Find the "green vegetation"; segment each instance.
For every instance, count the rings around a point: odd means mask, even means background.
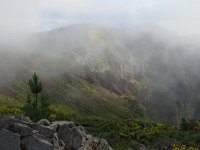
[[[42,90],[43,86],[42,88],[42,84],[39,80],[39,78],[36,74],[35,72],[34,75],[33,74],[32,79],[29,80],[28,84],[30,88],[32,93],[35,94],[35,98],[33,102],[33,107],[38,107],[38,95]],[[29,96],[28,100],[30,98]]]
[[[158,123],[152,123],[143,121],[140,119],[126,119],[113,117],[109,116],[109,117],[104,116],[98,117],[100,116],[94,114],[90,115],[91,112],[85,114],[85,116],[79,115],[78,110],[72,109],[71,107],[57,104],[53,104],[50,108],[50,116],[47,118],[51,121],[60,120],[69,120],[73,121],[78,125],[82,125],[86,127],[86,131],[98,137],[104,138],[108,140],[112,147],[116,150],[127,150],[128,148],[132,148],[137,149],[142,144],[146,146],[151,149],[159,149],[160,147],[169,146],[173,150],[196,150],[200,148],[199,138],[200,136],[200,122],[193,120],[182,120],[180,127]],[[21,107],[7,106],[2,105],[0,108],[0,115],[17,116],[22,116],[23,112]],[[77,105],[79,107],[81,106]]]
[[[189,56],[188,49],[196,52],[196,48],[188,44],[180,45],[162,40],[150,33],[134,34],[125,30],[112,29],[87,25],[85,26],[77,26],[50,32],[40,33],[29,40],[35,44],[31,44],[23,48],[35,45],[26,51],[19,51],[14,47],[10,46],[0,47],[3,51],[0,56],[1,63],[0,97],[0,115],[17,116],[28,115],[34,122],[42,118],[47,118],[51,121],[60,120],[71,120],[78,124],[86,127],[87,131],[97,136],[107,139],[111,144],[113,148],[119,150],[136,149],[142,144],[152,149],[161,149],[161,146],[169,146],[169,149],[178,150],[190,149],[188,150],[200,149],[200,123],[192,118],[200,118],[199,99],[200,80],[199,75],[200,53],[191,53]],[[38,72],[41,76],[43,82],[41,83],[38,76],[35,73],[29,81],[30,74],[33,70]],[[75,38],[71,38],[72,33]]]
[[[121,120],[106,120],[102,118],[96,117],[88,117],[86,118],[82,118],[77,121],[77,124],[82,125],[86,127],[87,131],[97,136],[107,139],[111,144],[114,149],[119,150],[125,150],[128,148],[137,148],[140,144],[143,144],[151,149],[160,149],[167,146],[175,150],[179,147],[183,148],[180,150],[191,149],[199,149],[200,147],[199,139],[200,135],[200,125],[195,130],[191,130],[185,131],[178,127],[174,126],[167,125],[159,123],[150,123],[135,119]]]
[[[49,118],[50,114],[50,103],[49,98],[47,94],[43,93],[40,92],[42,92],[42,84],[39,80],[39,77],[38,77],[35,72],[34,75],[33,74],[32,79],[30,79],[28,84],[33,95],[35,95],[35,97],[33,98],[28,94],[26,103],[24,107],[23,108],[25,116],[31,117],[30,118],[31,120],[36,121],[37,121],[43,118]],[[39,97],[38,99],[38,95],[40,93]]]
[[[53,104],[55,105],[51,105],[50,109],[51,111],[50,115],[48,119],[51,121],[62,120],[75,120],[76,116],[76,113],[69,107],[61,105]]]
[[[19,107],[23,105],[17,100],[13,98],[7,97],[9,96],[1,95],[0,93],[0,105],[9,106],[16,106],[14,107],[18,106]]]
[[[196,119],[191,119],[187,120],[183,118],[180,120],[182,121],[180,125],[181,129],[187,131],[194,130],[198,130],[200,127],[200,122],[195,120]]]
[[[200,122],[193,120],[183,120],[180,123],[180,127],[158,123],[143,121],[145,120],[144,113],[144,106],[143,106],[135,100],[142,93],[138,93],[136,85],[135,81],[130,83],[127,80],[115,78],[109,71],[104,76],[103,72],[101,75],[92,73],[88,76],[79,77],[67,74],[58,78],[51,78],[48,82],[44,79],[45,91],[48,95],[43,92],[42,84],[39,80],[39,77],[35,74],[29,84],[24,86],[20,83],[16,84],[16,97],[12,98],[4,95],[0,95],[0,115],[17,116],[27,115],[34,121],[36,121],[42,118],[46,118],[51,121],[62,120],[68,120],[73,121],[78,125],[83,125],[88,132],[98,137],[102,137],[109,141],[112,147],[117,150],[126,150],[129,148],[136,149],[141,146],[141,144],[151,149],[159,149],[162,147],[169,147],[173,150],[187,150],[185,149],[196,150],[200,148],[199,138],[200,136]],[[24,98],[27,93],[29,88],[31,92]],[[118,95],[117,93],[123,93],[122,95]],[[49,100],[51,97],[51,106]],[[108,82],[113,84],[105,84]]]
[[[19,107],[15,107],[2,105],[0,107],[0,115],[11,116],[22,116],[23,114],[23,112],[21,108]]]

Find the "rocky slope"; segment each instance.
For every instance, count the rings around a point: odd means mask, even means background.
[[[92,136],[93,135],[86,134],[84,127],[75,125],[71,122],[64,121],[56,122],[51,122],[51,123],[47,120],[41,120],[37,123],[33,123],[27,118],[11,118],[0,116],[0,149],[3,150],[112,150],[108,143],[105,139],[99,139]]]

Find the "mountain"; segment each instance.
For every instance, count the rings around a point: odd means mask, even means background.
[[[23,103],[26,96],[26,84],[32,73],[37,72],[45,83],[46,90],[50,94],[55,105],[59,105],[63,110],[67,110],[78,116],[99,116],[117,118],[143,117],[155,121],[179,124],[181,118],[199,118],[200,107],[198,90],[200,86],[200,79],[199,75],[200,69],[200,59],[199,47],[171,32],[156,26],[148,26],[135,28],[121,29],[104,27],[92,25],[74,25],[50,31],[32,34],[21,44],[17,45],[1,45],[0,52],[0,68],[1,84],[0,93]]]

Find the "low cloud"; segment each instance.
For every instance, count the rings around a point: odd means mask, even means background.
[[[200,14],[200,8],[200,1],[196,0],[161,0],[115,0],[117,1],[109,0],[41,0],[0,0],[0,17],[1,21],[0,26],[0,33],[14,35],[12,34],[36,32],[48,30],[55,28],[72,24],[79,24],[84,23],[95,24],[118,27],[129,27],[137,24],[148,23],[154,23],[181,34],[193,34],[200,33],[200,28],[199,30],[200,22]]]

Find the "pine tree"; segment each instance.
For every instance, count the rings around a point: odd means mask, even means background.
[[[50,103],[48,95],[46,93],[42,93],[40,97],[40,104],[39,108],[40,112],[40,116],[44,118],[48,118],[50,115]]]
[[[32,93],[34,96],[34,98],[31,98],[30,94],[28,94],[26,103],[23,109],[25,115],[30,117],[31,120],[36,121],[41,120],[39,119],[45,118],[47,119],[50,115],[50,101],[48,95],[43,93],[42,92],[43,87],[41,82],[39,81],[39,77],[35,72],[32,77],[33,78],[29,80],[28,84]]]
[[[30,94],[28,94],[27,97],[26,104],[23,109],[24,110],[24,114],[27,116],[31,116],[33,110],[31,96],[30,98]]]
[[[34,73],[32,77],[33,78],[29,80],[28,84],[30,88],[32,93],[36,95],[35,96],[34,107],[37,108],[38,106],[38,95],[42,90],[43,89],[42,84],[39,80],[39,75],[38,77],[36,73]]]

